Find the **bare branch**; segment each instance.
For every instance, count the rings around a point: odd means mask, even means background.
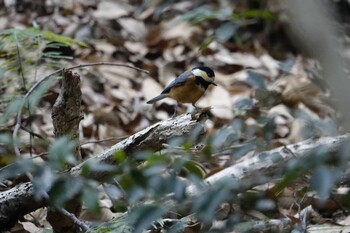
[[[211,186],[225,180],[230,179],[237,184],[236,187],[237,191],[243,191],[254,186],[266,183],[268,181],[282,177],[288,161],[292,159],[305,157],[308,156],[312,156],[312,152],[318,149],[324,150],[324,153],[329,153],[337,151],[341,149],[348,150],[346,142],[348,141],[350,135],[347,134],[335,137],[325,137],[317,139],[311,139],[287,146],[288,150],[283,146],[269,151],[265,151],[257,154],[253,157],[233,165],[205,179],[206,186]],[[195,185],[191,185],[186,188],[188,194],[192,196],[198,195],[200,191]],[[346,150],[341,152],[346,153]]]
[[[89,228],[89,226],[87,225],[79,219],[73,214],[67,211],[66,209],[62,208],[56,208],[56,210],[57,210],[62,214],[68,218],[72,220],[73,223],[81,228],[83,232],[86,232]]]
[[[322,147],[324,150],[328,149],[328,152],[333,152],[345,147],[349,138],[348,134],[335,137],[328,137],[320,138],[316,140],[311,139],[295,144],[287,146],[293,153],[289,153],[282,147],[269,151],[262,152],[251,158],[223,170],[206,179],[206,187],[209,187],[225,179],[232,179],[232,181],[237,182],[237,187],[236,192],[243,192],[253,186],[266,183],[267,179],[272,176],[276,178],[281,177],[288,161],[296,156],[299,158],[312,156],[311,152]],[[5,226],[16,221],[22,215],[33,211],[46,205],[45,200],[37,200],[33,197],[35,193],[32,184],[28,183],[22,184],[4,192],[0,193],[0,225]],[[126,149],[133,144],[133,139],[140,139],[141,134],[147,134],[149,138],[146,141],[152,142],[152,146],[157,146],[154,140],[159,139],[157,133],[159,129],[166,130],[165,126],[169,128],[174,127],[175,133],[182,128],[187,120],[187,124],[192,126],[185,128],[188,130],[196,126],[195,122],[189,123],[188,119],[188,115],[183,115],[178,117],[184,119],[170,119],[164,122],[160,122],[155,124],[117,144],[105,152],[95,157],[99,161],[109,162],[113,163],[113,153],[118,150]],[[189,185],[186,190],[188,194],[194,197],[201,194],[201,190],[196,185]],[[68,172],[74,176],[80,175],[82,166],[81,163]],[[92,178],[101,179],[106,174],[98,173],[90,174]],[[182,121],[182,123],[178,129],[175,125],[171,126],[171,123]],[[140,142],[138,142],[139,148],[144,148],[145,145],[141,146]],[[136,152],[130,147],[129,153]],[[165,140],[175,136],[177,134],[172,134],[171,137],[167,137]],[[252,176],[254,182],[247,183],[247,180],[252,180]],[[26,192],[21,191],[25,186]],[[159,142],[160,147],[164,142]],[[152,135],[147,133],[153,131]],[[262,179],[255,179],[260,176]]]
[[[28,91],[24,96],[21,104],[18,110],[16,120],[16,124],[14,128],[12,137],[13,139],[13,146],[15,153],[17,157],[20,157],[20,151],[16,143],[16,139],[18,135],[18,132],[21,127],[22,115],[23,108],[28,98],[44,81],[48,80],[52,76],[61,74],[63,70],[71,70],[79,68],[87,67],[104,65],[111,66],[117,66],[124,67],[136,70],[137,71],[148,74],[148,71],[135,67],[131,65],[121,63],[99,62],[100,63],[96,63],[82,64],[73,66],[66,68],[62,68],[51,73],[37,81]]]
[[[116,144],[104,152],[92,158],[100,162],[114,164],[115,162],[113,155],[116,151],[124,150],[129,157],[135,152],[151,148],[156,151],[162,148],[164,143],[175,137],[180,136],[188,135],[198,126],[203,127],[207,114],[206,112],[197,114],[189,114],[183,115],[160,122],[156,123]],[[35,198],[35,191],[31,182],[27,182],[11,189],[0,193],[0,226],[5,229],[7,229],[13,225],[20,217],[37,209],[47,205],[47,197],[39,198]],[[68,173],[73,176],[80,176],[83,163],[72,168]],[[91,173],[90,177],[98,180],[102,180],[109,173],[105,172],[100,172],[98,173]]]

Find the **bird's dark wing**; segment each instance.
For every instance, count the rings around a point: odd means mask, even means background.
[[[180,86],[186,83],[186,82],[189,78],[189,77],[193,76],[192,72],[185,72],[183,73],[174,80],[163,90],[161,94],[164,94],[169,93],[170,90],[175,87]]]

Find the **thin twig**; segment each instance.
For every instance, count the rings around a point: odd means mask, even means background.
[[[285,145],[283,145],[283,152],[288,153],[290,153],[294,158],[298,158],[297,157],[292,151],[293,150],[291,150]]]
[[[84,142],[83,142],[79,145],[81,146],[92,143],[100,143],[110,141],[119,141],[123,140],[129,136],[122,136],[120,137],[111,137],[104,139],[96,140],[92,140]]]
[[[124,67],[136,70],[137,71],[148,74],[149,72],[143,69],[138,68],[131,65],[124,64],[120,63],[102,62],[98,62],[100,63],[94,63],[82,64],[73,66],[66,68],[62,68],[53,72],[42,78],[32,86],[24,96],[17,113],[16,122],[12,137],[13,139],[13,145],[14,151],[17,157],[20,157],[20,151],[17,145],[16,141],[19,129],[20,129],[21,125],[22,118],[21,117],[25,101],[34,91],[37,88],[45,81],[49,79],[51,77],[55,75],[59,74],[64,70],[71,70],[79,68],[94,66],[104,65],[111,66],[117,66]]]
[[[62,214],[70,219],[75,224],[80,227],[83,232],[86,232],[90,227],[84,223],[73,214],[67,211],[66,209],[58,207],[54,207],[56,210]],[[48,202],[49,202],[49,196],[47,192],[45,191],[43,191],[42,194],[42,198]]]
[[[19,71],[20,75],[22,79],[23,85],[23,90],[26,91],[27,91],[26,85],[26,81],[24,76],[24,72],[22,64],[22,60],[21,58],[20,51],[19,46],[20,48],[19,42],[17,36],[17,32],[15,29],[14,34],[14,35],[16,43],[16,50],[18,59]]]
[[[31,135],[40,139],[45,140],[47,140],[39,134],[38,134],[34,132],[30,129],[27,128],[23,126],[20,127],[20,128],[25,131],[29,133]]]
[[[73,223],[80,227],[83,232],[85,232],[91,228],[79,219],[73,214],[67,211],[66,209],[62,208],[56,208],[57,212],[58,211],[62,214],[67,217],[71,220],[73,221]]]
[[[17,31],[15,31],[14,34],[15,39],[16,43],[16,49],[18,61],[19,71],[19,73],[22,79],[23,85],[23,89],[22,87],[23,93],[26,92],[27,92],[26,81],[26,79],[24,75],[24,70],[23,68],[21,55],[20,50],[20,45],[17,36]],[[32,147],[33,141],[33,139],[32,134],[29,134],[29,147],[30,156],[32,156],[33,150],[33,145]],[[29,111],[30,116],[31,115],[29,106],[29,102],[28,101],[27,107]]]
[[[0,168],[0,174],[8,169],[12,169],[12,166],[18,165],[18,161],[13,162],[15,163],[10,163]],[[43,158],[41,157],[45,156],[49,154],[46,152],[44,152],[37,155],[29,157],[28,160],[33,160],[37,158]],[[29,179],[31,180],[30,177]],[[45,158],[44,159],[45,161]]]

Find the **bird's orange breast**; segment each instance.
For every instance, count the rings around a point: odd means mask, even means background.
[[[183,85],[172,88],[169,93],[169,96],[177,101],[177,102],[182,103],[191,103],[193,104],[198,101],[198,99],[202,97],[205,91],[205,89],[200,86],[196,84],[195,79],[194,77],[189,77],[189,78]]]

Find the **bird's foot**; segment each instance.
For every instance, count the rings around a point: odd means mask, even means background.
[[[172,114],[171,118],[175,118],[177,115],[178,103],[175,107],[173,115]]]
[[[213,107],[201,107],[193,106],[195,107],[194,111],[201,112],[206,112],[211,111],[209,110]]]
[[[177,112],[175,111],[171,117],[171,118],[175,118],[177,116]]]
[[[199,119],[203,117],[208,117],[209,112],[210,114],[211,107],[206,107],[202,108],[196,108],[191,114],[192,119]]]

